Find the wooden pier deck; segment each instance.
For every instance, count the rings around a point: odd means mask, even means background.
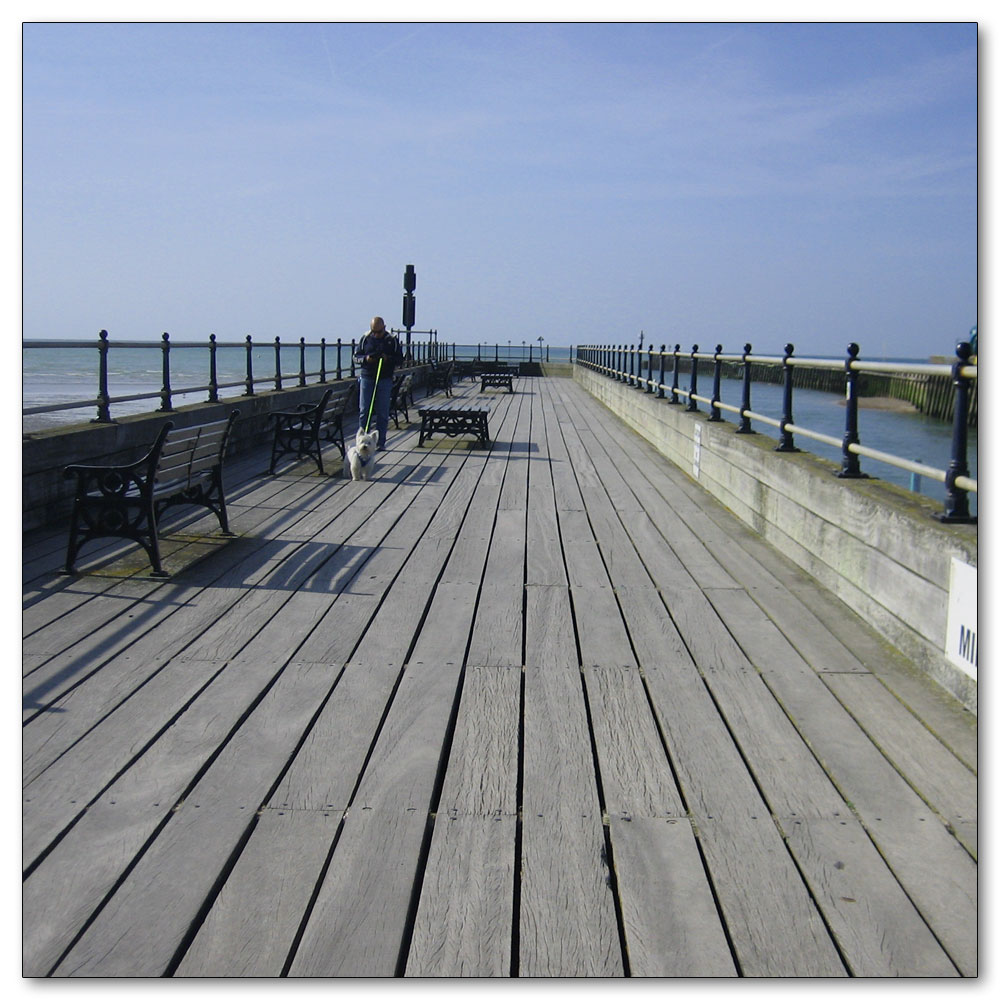
[[[65,531],[24,536],[23,973],[32,976],[483,977],[967,976],[977,974],[977,735],[975,718],[917,673],[858,620],[565,378],[519,379],[512,395],[461,382],[455,392],[491,400],[491,450],[458,437],[417,448],[418,424],[394,432],[370,483],[320,475],[308,461],[267,477],[264,452],[233,460],[227,468],[233,540],[212,535],[214,518],[181,513],[165,526],[168,580],[154,579],[136,546],[83,549],[76,578],[60,576]]]

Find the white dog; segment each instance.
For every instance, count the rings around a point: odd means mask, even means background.
[[[363,429],[359,428],[356,435],[355,443],[348,448],[344,464],[344,476],[350,476],[354,481],[369,480],[373,474],[376,462],[377,440],[377,432],[366,433]]]

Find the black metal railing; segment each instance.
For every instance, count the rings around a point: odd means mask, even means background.
[[[800,435],[841,449],[840,478],[867,478],[859,463],[863,456],[945,484],[945,509],[938,519],[952,523],[975,523],[978,518],[970,513],[969,493],[978,493],[977,481],[969,477],[968,442],[970,392],[978,377],[978,365],[969,362],[973,352],[970,343],[959,342],[951,365],[860,361],[858,344],[849,344],[845,360],[795,357],[793,344],[785,345],[783,356],[752,356],[750,343],[745,345],[742,354],[724,354],[720,344],[710,353],[700,351],[698,344],[685,353],[677,343],[672,351],[662,344],[659,351],[626,345],[591,345],[576,347],[576,363],[665,400],[668,405],[678,405],[685,399],[687,411],[697,412],[699,403],[708,404],[710,421],[722,421],[722,410],[739,416],[738,433],[754,433],[752,421],[762,422],[779,429],[778,452],[796,452],[795,435]],[[861,445],[858,414],[858,378],[865,372],[940,375],[950,378],[954,389],[951,459],[945,470]],[[794,389],[793,371],[803,368],[840,370],[844,373],[846,402],[845,432],[841,439],[795,423],[793,415]],[[754,411],[751,406],[752,365],[780,366],[782,388],[782,411],[779,418]],[[739,364],[743,380],[741,406],[727,405],[720,400],[723,364]],[[711,397],[698,394],[699,365],[711,362],[713,386]],[[689,375],[689,386],[681,389],[678,379],[682,366]]]
[[[103,329],[95,341],[67,340],[25,340],[22,345],[24,351],[81,350],[95,353],[93,365],[96,396],[23,406],[22,417],[93,408],[96,422],[111,422],[122,405],[157,400],[159,411],[172,411],[178,397],[201,393],[208,402],[218,402],[224,393],[252,396],[262,389],[282,390],[292,384],[300,386],[357,377],[353,355],[357,339],[282,341],[279,336],[271,340],[255,340],[249,335],[244,341],[218,342],[214,334],[205,341],[173,341],[167,332],[157,341],[113,341]],[[436,330],[412,331],[406,364],[416,366],[456,360],[477,360],[513,364],[548,360],[549,350],[540,343],[459,345],[440,341]],[[149,386],[135,392],[112,393],[111,359],[139,350],[159,353],[156,377],[147,372],[143,379]],[[181,366],[187,370],[179,374],[177,354],[188,355],[201,353],[194,375],[189,364]],[[403,341],[405,330],[391,329]],[[425,340],[416,339],[418,334],[427,335]],[[128,371],[128,362],[118,366]],[[89,359],[81,368],[89,368]]]
[[[357,340],[334,340],[284,342],[279,338],[255,341],[248,335],[243,342],[220,343],[213,334],[206,341],[172,341],[166,332],[159,341],[113,341],[103,329],[95,341],[45,340],[25,340],[22,345],[24,351],[95,351],[95,397],[24,406],[21,417],[79,409],[96,409],[95,422],[112,422],[113,408],[135,402],[158,400],[158,411],[172,411],[177,396],[205,393],[207,402],[216,402],[230,390],[239,390],[243,396],[253,396],[263,388],[283,389],[290,384],[301,386],[356,377],[354,352]],[[111,355],[137,350],[160,352],[159,377],[148,376],[143,380],[159,385],[137,392],[111,393]],[[413,342],[408,363],[414,365],[428,364],[449,353],[451,345],[441,344],[434,338],[426,342]],[[207,352],[207,357],[199,360],[199,374],[188,373],[184,382],[178,380],[177,353]],[[229,377],[221,376],[219,358],[227,355]],[[289,371],[288,364],[296,365],[294,371]]]

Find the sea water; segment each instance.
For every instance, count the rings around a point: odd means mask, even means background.
[[[23,408],[67,402],[88,401],[83,408],[23,416],[24,433],[93,420],[95,416],[99,361],[96,345],[80,347],[26,347],[22,350]],[[859,436],[862,445],[944,470],[951,461],[952,424],[897,406],[885,411],[870,400],[860,401]],[[160,344],[147,347],[112,346],[108,353],[110,397],[153,393],[152,398],[112,404],[113,417],[158,410],[164,357]],[[206,345],[188,346],[173,344],[169,354],[173,406],[208,400],[209,350]],[[793,423],[841,440],[845,431],[846,408],[843,395],[796,387],[793,396]],[[221,398],[242,396],[246,377],[246,349],[244,344],[218,345],[216,357]],[[916,487],[925,495],[944,503],[945,485],[925,477],[915,484],[910,472],[862,456],[861,471],[909,489]],[[256,391],[273,389],[279,366],[273,343],[253,346],[251,360],[254,378],[268,380],[257,384]],[[516,362],[529,357],[528,349],[509,345],[458,345],[457,357]],[[783,387],[767,383],[752,383],[750,409],[778,420],[782,417]],[[280,346],[280,376],[284,387],[297,386],[301,364],[299,345],[291,341]],[[841,450],[801,435],[795,438],[795,446],[841,465]],[[742,380],[723,378],[720,389],[722,403],[737,407],[742,404]],[[968,428],[968,458],[971,479],[978,476],[978,440],[976,428]],[[320,347],[306,347],[305,368],[312,383],[322,363]],[[328,342],[325,352],[325,370],[329,381],[337,376],[337,346]],[[553,363],[570,360],[570,347],[543,347],[545,357]],[[755,432],[779,440],[779,429],[761,421],[751,422]],[[341,345],[340,364],[343,377],[350,375],[350,343]],[[711,380],[700,374],[698,395],[711,396]],[[736,413],[722,411],[724,421],[739,422]],[[679,388],[688,389],[688,373],[680,374]],[[976,494],[971,494],[969,506],[976,510]],[[709,412],[708,404],[698,403],[701,412]],[[531,358],[538,359],[538,348],[532,348]]]

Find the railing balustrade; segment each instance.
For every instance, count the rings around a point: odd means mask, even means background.
[[[254,396],[262,385],[281,391],[287,379],[293,379],[300,388],[311,383],[326,384],[331,374],[327,362],[327,348],[335,351],[335,379],[356,378],[354,351],[357,340],[328,342],[325,337],[311,343],[302,337],[294,347],[284,343],[277,336],[271,341],[255,341],[248,335],[244,342],[220,343],[213,333],[206,341],[171,341],[169,333],[163,333],[159,341],[111,341],[106,330],[101,330],[96,342],[60,340],[25,340],[22,345],[25,350],[46,349],[97,349],[97,390],[96,397],[63,402],[33,405],[22,408],[22,416],[89,408],[96,408],[95,423],[113,422],[112,407],[145,400],[157,400],[160,412],[172,412],[177,396],[206,393],[208,402],[219,402],[221,392],[239,389],[243,396]],[[461,345],[439,342],[436,330],[410,332],[428,334],[427,341],[411,340],[408,364],[420,365],[452,360],[472,360],[514,363],[548,360],[548,348],[525,343],[505,346],[494,344]],[[159,387],[142,392],[111,395],[109,356],[113,350],[116,356],[120,350],[160,350]],[[207,351],[208,382],[178,383],[176,353],[192,350]],[[243,362],[229,367],[240,372],[239,377],[219,381],[219,356],[244,352]],[[273,349],[272,373],[256,375],[253,367],[267,362],[262,352],[268,348]],[[290,350],[297,350],[297,371],[291,373],[285,367]],[[318,352],[318,367],[313,370],[307,362]],[[404,345],[405,330],[391,329]],[[343,353],[348,350],[349,363],[345,364]]]
[[[244,396],[252,396],[264,385],[280,391],[289,377],[295,378],[298,386],[306,386],[313,380],[320,384],[327,383],[331,374],[327,366],[327,348],[336,350],[335,377],[337,381],[357,376],[353,358],[356,339],[344,342],[340,337],[331,345],[324,337],[318,342],[297,341],[298,369],[293,376],[283,367],[290,348],[277,337],[272,341],[255,341],[248,335],[243,343],[219,343],[215,335],[210,335],[207,343],[171,341],[169,333],[163,333],[159,343],[142,341],[111,341],[107,331],[101,330],[97,342],[97,394],[94,398],[28,406],[22,409],[22,416],[95,407],[97,412],[95,422],[112,422],[112,406],[146,400],[159,400],[159,411],[172,411],[176,396],[207,392],[207,402],[219,402],[220,390],[241,389]],[[161,355],[159,388],[137,393],[111,395],[109,387],[109,356],[113,346],[114,351],[134,349],[159,349]],[[208,352],[208,382],[176,384],[176,351],[194,349]],[[219,354],[244,351],[243,373],[237,380],[219,381]],[[96,346],[92,342],[59,340],[30,340],[23,343],[23,349],[85,349]],[[273,349],[273,374],[254,375],[254,351],[270,345]],[[415,343],[411,352],[412,364],[425,364],[437,358],[439,344]],[[312,371],[307,364],[310,349],[319,351],[319,367]],[[343,349],[349,349],[350,363],[344,365]],[[439,345],[447,353],[447,345]]]
[[[656,353],[650,347],[643,377],[642,347],[623,345],[588,345],[576,347],[575,362],[676,405],[685,398],[688,412],[698,412],[698,403],[706,403],[711,409],[710,421],[720,420],[723,409],[740,417],[736,433],[753,434],[752,420],[778,428],[779,438],[775,451],[796,453],[795,434],[838,448],[842,457],[839,478],[867,478],[860,468],[861,456],[946,484],[945,510],[937,518],[946,523],[976,523],[977,517],[969,512],[969,492],[978,493],[978,482],[970,477],[967,440],[968,434],[970,389],[978,377],[978,366],[969,362],[973,352],[969,343],[960,342],[953,364],[869,362],[859,360],[858,344],[848,345],[846,361],[794,356],[794,344],[785,345],[783,357],[751,355],[752,345],[745,344],[742,354],[724,354],[720,344],[713,353],[700,352],[697,344],[686,354],[677,343],[671,351],[663,344]],[[951,460],[947,469],[939,469],[860,444],[858,409],[858,378],[863,372],[944,376],[950,377],[954,388],[954,399]],[[796,424],[793,415],[794,388],[793,373],[794,368],[844,370],[846,382],[845,432],[842,439]],[[782,413],[779,419],[753,410],[751,406],[751,364],[780,366],[782,374]],[[742,399],[740,407],[722,403],[720,389],[723,363],[738,363],[742,369]],[[698,393],[699,360],[713,362],[713,388],[711,398]],[[689,363],[689,388],[682,388],[679,383],[680,361]],[[652,379],[654,354],[659,357],[658,378]],[[665,363],[670,362],[671,384],[665,384]],[[637,359],[640,371],[635,373]]]

